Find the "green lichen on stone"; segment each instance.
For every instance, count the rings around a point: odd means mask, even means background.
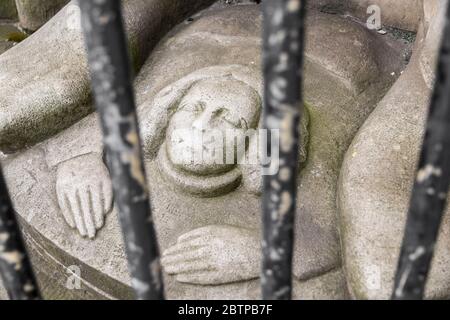
[[[27,36],[26,34],[22,32],[12,24],[0,24],[0,41],[20,42],[26,38]]]

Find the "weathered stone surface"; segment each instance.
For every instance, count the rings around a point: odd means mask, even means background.
[[[0,3],[0,18],[13,19],[17,18],[17,11],[16,7],[15,0],[2,0]]]
[[[0,150],[4,152],[13,152],[41,141],[70,126],[91,112],[89,82],[84,45],[81,33],[79,7],[72,1],[44,26],[26,40],[0,56],[0,85],[2,92],[0,99]],[[194,5],[183,0],[158,1],[154,0],[124,0],[124,18],[135,68],[139,68],[147,57],[150,50],[169,29],[189,14],[213,2],[212,0],[197,0]]]
[[[408,205],[420,148],[428,105],[428,98],[433,77],[433,67],[436,55],[434,53],[437,49],[444,21],[437,14],[444,14],[444,1],[436,1],[436,6],[425,6],[426,18],[420,27],[414,55],[408,67],[380,103],[361,129],[347,152],[341,173],[339,199],[341,232],[345,266],[349,287],[352,294],[355,298],[386,299],[390,297],[402,239]],[[450,262],[449,239],[449,231],[450,215],[447,209],[438,241],[426,292],[428,298],[450,298],[450,276],[448,266]],[[425,58],[430,68],[422,68]]]
[[[219,113],[219,118],[238,125],[226,115],[235,115],[252,128],[257,128],[261,101],[260,49],[261,20],[259,6],[252,5],[209,10],[180,25],[161,42],[140,71],[135,84],[146,156],[146,166],[154,214],[166,271],[166,289],[168,298],[215,299],[259,298],[259,282],[260,196],[253,184],[256,179],[245,179],[246,171],[238,167],[184,167],[182,171],[170,161],[176,150],[169,137],[172,129],[189,123],[193,111],[181,107],[196,105],[198,99],[204,104],[199,112],[204,116],[222,102],[228,111]],[[356,131],[392,83],[403,68],[403,60],[398,58],[403,46],[371,32],[344,17],[311,11],[308,20],[304,91],[309,118],[302,129],[309,131],[309,142],[300,176],[294,271],[296,298],[319,298],[342,299],[347,297],[345,281],[340,265],[340,247],[337,227],[336,188],[342,158]],[[122,298],[129,296],[128,277],[122,242],[115,209],[106,218],[103,228],[92,231],[71,228],[71,217],[83,218],[80,208],[67,212],[58,194],[73,196],[100,181],[107,182],[102,160],[103,151],[96,116],[90,115],[56,136],[26,151],[10,156],[5,162],[5,172],[14,202],[29,236],[26,241],[41,252],[35,256],[38,272],[49,278],[55,277],[55,287],[46,289],[49,296],[59,296],[64,292],[65,272],[54,275],[48,272],[48,265],[58,265],[62,271],[73,265],[80,267],[83,284],[90,288],[89,295]],[[57,183],[62,179],[81,173],[81,169],[91,169],[93,179],[72,179],[73,185]],[[106,209],[109,200],[102,189],[98,195]],[[68,294],[83,297],[82,291],[71,290]],[[79,231],[82,235],[97,236],[92,240],[81,237]],[[36,97],[40,98],[43,93],[36,88]],[[71,204],[84,206],[81,199]],[[74,65],[65,73],[72,76]],[[202,192],[193,195],[194,186]],[[201,245],[203,250],[195,251],[195,245]],[[50,22],[33,36],[48,28]],[[197,263],[187,263],[193,256]],[[226,186],[217,188],[217,181]],[[42,110],[36,110],[35,115],[41,115]],[[32,50],[37,45],[27,44]],[[95,172],[103,172],[102,178]]]
[[[36,31],[58,12],[61,8],[65,6],[70,0],[15,0],[17,10],[20,22],[21,27],[26,30],[32,32]]]

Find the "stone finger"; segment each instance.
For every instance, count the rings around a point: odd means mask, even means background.
[[[86,189],[82,189],[77,191],[77,197],[79,200],[80,205],[82,213],[82,216],[84,220],[84,224],[86,228],[87,234],[90,239],[94,238],[95,236],[96,231],[94,223],[94,216],[92,208],[93,207],[90,200],[88,191]]]
[[[217,271],[213,270],[207,270],[203,271],[190,273],[181,273],[176,276],[176,281],[183,283],[199,284],[204,285],[213,284],[217,284],[217,280],[218,276]]]
[[[195,260],[197,261],[186,262],[182,264],[177,264],[165,266],[164,267],[165,272],[169,274],[176,274],[187,273],[196,272],[207,271],[211,271],[211,266],[205,261],[199,260]]]
[[[106,214],[110,212],[112,208],[113,202],[113,193],[112,186],[110,182],[110,181],[105,182],[101,183],[101,187],[103,200],[103,210],[104,214]]]
[[[192,250],[197,249],[203,247],[207,245],[205,239],[201,238],[196,238],[187,242],[179,243],[171,247],[164,251],[163,255],[170,255],[182,253],[188,250]]]
[[[178,237],[177,242],[182,242],[187,241],[191,239],[197,238],[205,235],[209,233],[207,228],[200,228],[193,230],[182,235]]]
[[[88,190],[89,196],[91,201],[94,219],[95,227],[96,229],[100,229],[104,224],[104,217],[106,213],[103,209],[103,206],[101,198],[102,198],[102,189],[98,186],[93,188],[90,187]]]
[[[59,206],[62,214],[66,222],[71,228],[75,228],[75,222],[73,216],[73,214],[70,208],[66,194],[62,192],[57,191],[57,197]]]
[[[75,224],[79,232],[83,237],[87,235],[86,226],[85,228],[84,221],[82,215],[81,206],[78,198],[75,191],[75,193],[71,194],[67,196],[70,209],[74,218]]]
[[[183,253],[178,254],[166,255],[162,257],[161,263],[164,265],[170,265],[174,264],[183,263],[187,261],[191,261],[199,259],[203,257],[204,257],[204,255],[203,251],[199,248],[191,251],[187,251]]]

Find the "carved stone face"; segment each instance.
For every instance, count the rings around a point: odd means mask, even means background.
[[[193,174],[205,175],[223,173],[233,168],[236,164],[216,163],[209,161],[179,161],[184,155],[191,154],[194,145],[205,153],[215,153],[218,147],[222,149],[224,156],[228,151],[226,142],[218,140],[230,133],[230,130],[245,130],[257,127],[260,113],[261,101],[260,95],[252,88],[243,82],[233,79],[219,78],[217,79],[207,79],[200,81],[193,85],[180,101],[177,111],[173,116],[168,127],[166,143],[167,153],[170,161],[178,168]],[[241,134],[237,139],[236,146],[246,142]],[[232,151],[234,159],[236,150]]]

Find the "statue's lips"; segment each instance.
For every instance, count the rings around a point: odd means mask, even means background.
[[[209,197],[218,196],[230,192],[240,185],[241,179],[241,171],[236,167],[224,173],[211,175],[204,175],[192,174],[174,167],[168,157],[165,142],[161,147],[157,159],[158,165],[162,172],[164,177],[170,182],[185,192],[202,197]]]

